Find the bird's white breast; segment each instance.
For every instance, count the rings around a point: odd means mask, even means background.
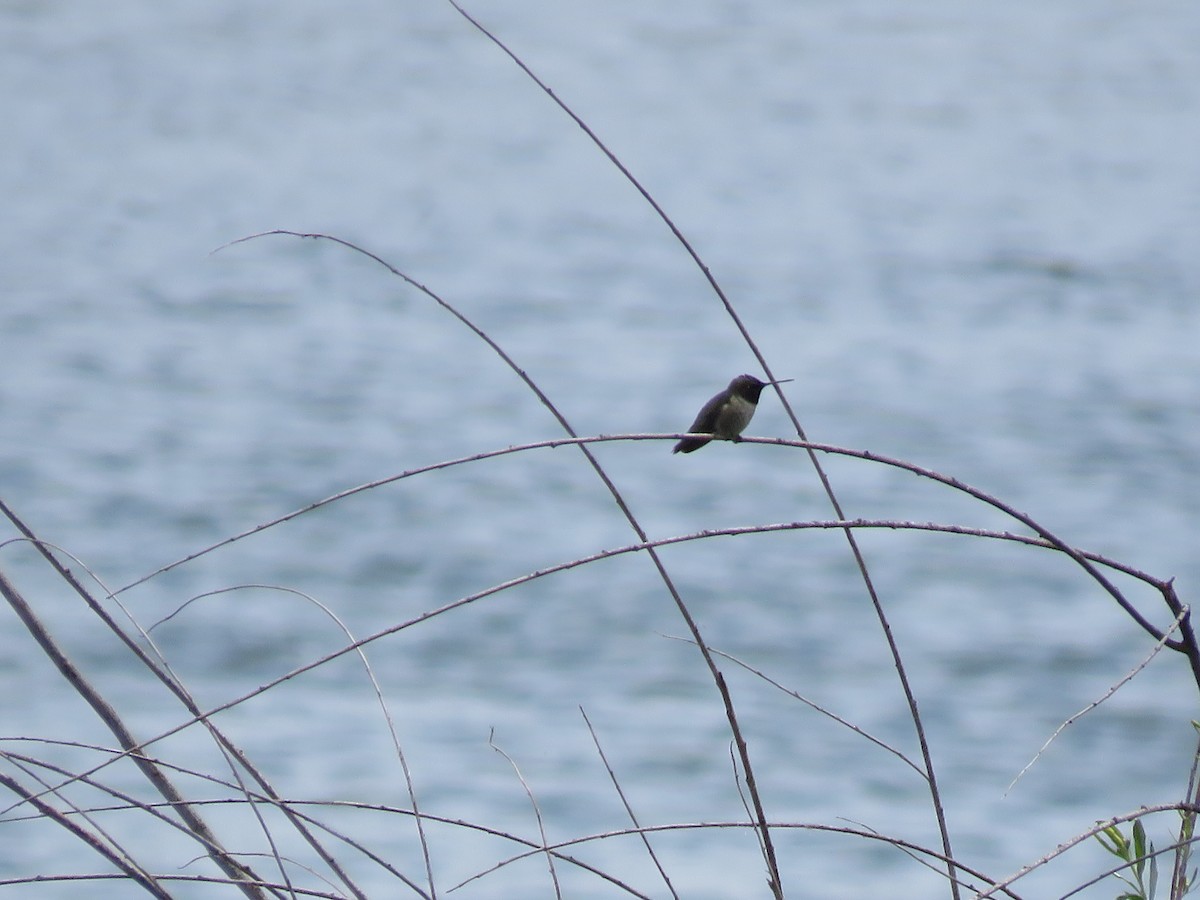
[[[756,405],[737,395],[733,395],[718,414],[714,435],[724,438],[733,438],[739,436],[749,423],[754,413]]]

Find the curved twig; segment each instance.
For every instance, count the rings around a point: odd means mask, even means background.
[[[1056,550],[1056,544],[1030,537],[951,526],[940,526],[933,523],[914,523],[893,521],[836,520],[830,521],[798,522],[704,530],[696,533],[641,542],[580,557],[495,584],[367,636],[298,667],[238,697],[223,703],[144,741],[142,746],[148,746],[177,733],[201,720],[246,702],[277,686],[368,644],[489,596],[543,577],[614,556],[690,541],[771,531],[813,529],[875,528],[925,530],[985,537]],[[599,437],[582,439],[562,439],[498,451],[483,456],[492,456],[537,447],[588,440],[593,441],[628,439]],[[1080,555],[1107,566],[1108,561],[1098,555],[1075,551]],[[679,435],[652,435],[644,439],[675,440]],[[116,754],[113,759],[83,774],[89,775],[126,754]],[[440,464],[433,467],[425,467],[410,474],[444,466]]]
[[[202,715],[198,704],[164,661],[159,665],[116,622],[83,584],[51,551],[51,546],[40,540],[26,524],[7,504],[0,500],[0,510],[33,545],[52,567],[126,647],[181,703],[195,721],[201,721],[215,741],[236,779],[242,780],[233,761],[245,769],[269,796],[275,793],[269,781],[236,744]],[[304,826],[302,822],[290,816],[287,809],[282,808],[284,815],[356,898],[365,900],[365,896],[340,865]],[[269,843],[274,847],[274,838],[260,816],[258,820]],[[112,598],[117,595],[96,579],[108,597]],[[287,882],[287,876],[281,861],[276,857],[283,880]],[[200,833],[207,833],[207,827],[199,821]],[[148,635],[142,630],[141,635],[154,647]],[[227,872],[232,879],[237,873]]]
[[[1171,810],[1200,813],[1200,808],[1190,803],[1175,803],[1144,806],[1134,812],[1118,815],[1097,823],[1087,830],[1057,845],[1054,850],[1010,875],[993,884],[989,889],[977,895],[976,900],[984,900],[1006,890],[1012,884],[1076,846],[1112,826],[1136,820],[1150,814]]]
[[[633,174],[575,111],[559,97],[516,53],[472,16],[455,0],[447,0],[455,10],[510,58],[559,108],[575,122],[652,208],[700,270],[748,347],[772,382],[778,382],[768,362],[731,302],[702,258],[665,210]],[[911,717],[927,772],[930,795],[944,851],[949,859],[953,859],[949,831],[921,714],[887,616],[860,548],[852,531],[845,530],[844,535],[885,638]],[[745,756],[747,786],[755,803],[763,833],[763,841],[773,894],[779,900],[784,897],[778,869],[763,810],[758,802],[753,775]],[[830,481],[816,454],[809,450],[809,461],[836,516],[846,518]],[[774,383],[774,389],[800,440],[807,440],[807,435],[779,384]],[[948,871],[954,900],[959,899],[952,863]]]
[[[1102,565],[1143,581],[1174,597],[1172,581],[1159,579],[1135,568],[1097,554],[1086,553],[1070,546],[1035,520],[993,496],[958,479],[910,462],[874,452],[809,441],[742,436],[742,443],[779,445],[863,460],[901,469],[960,491],[1000,510],[1033,530],[1039,537],[1031,538],[1005,532],[992,532],[955,526],[933,526],[932,530],[943,530],[1008,540],[1059,550],[1077,563],[1157,642],[1165,633],[1148,621],[1112,582],[1099,573],[1094,565]],[[164,565],[113,592],[121,594],[157,576],[230,544],[350,496],[417,475],[519,452],[577,444],[625,441],[676,441],[686,434],[673,432],[606,435],[547,439],[469,455],[418,467],[349,488],[238,533]],[[837,519],[829,528],[863,527],[861,519]],[[897,522],[878,526],[930,530],[920,523]],[[1188,653],[1188,645],[1178,640],[1167,640],[1164,645],[1178,652]],[[1176,598],[1173,610],[1177,615],[1182,606]]]
[[[766,813],[756,781],[749,751],[739,723],[731,696],[714,658],[708,650],[696,622],[662,560],[653,547],[647,547],[647,553],[658,575],[690,632],[722,700],[727,721],[738,748],[748,792],[752,801],[765,852],[768,874],[777,900],[782,900],[782,891],[779,885],[779,872],[769,831]],[[330,241],[367,257],[428,297],[453,316],[489,346],[534,394],[567,434],[574,438],[579,437],[565,416],[538,385],[493,338],[453,305],[429,288],[372,252],[344,239],[320,233],[302,233],[281,229],[243,237],[223,246],[229,246],[269,235],[281,235]],[[585,443],[579,441],[579,450],[605,487],[635,534],[643,542],[648,540],[647,534],[627,503],[622,493]]]

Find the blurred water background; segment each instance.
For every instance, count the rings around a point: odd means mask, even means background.
[[[0,497],[114,589],[214,542],[335,492],[422,465],[562,433],[522,383],[465,327],[379,267],[329,243],[274,237],[208,254],[224,242],[272,227],[333,233],[377,252],[454,303],[505,347],[583,434],[682,430],[707,396],[756,363],[698,271],[643,201],[585,137],[509,60],[442,1],[171,3],[0,4],[1,109]],[[607,141],[688,234],[758,340],[811,438],[910,459],[991,491],[1077,544],[1178,582],[1185,603],[1195,600],[1200,394],[1200,7],[1185,0],[1025,2],[504,2],[477,0],[467,7],[506,41]],[[633,554],[534,582],[370,645],[425,810],[537,838],[522,784],[488,743],[491,729],[536,794],[552,840],[628,824],[578,711],[584,706],[643,824],[742,820],[719,698],[679,618],[646,557]],[[1063,737],[1008,795],[1005,788],[1059,723],[1101,694],[1148,653],[1153,643],[1074,565],[1050,553],[944,535],[873,531],[860,538],[923,706],[957,853],[995,877],[1020,868],[1103,816],[1183,797],[1197,696],[1183,660],[1167,654]],[[246,584],[285,586],[315,598],[363,636],[505,579],[633,540],[628,524],[574,449],[510,456],[376,488],[202,557],[120,595],[144,627],[200,593]],[[663,556],[710,642],[915,755],[904,699],[842,536],[796,532],[674,546]],[[770,817],[785,822],[857,822],[934,847],[934,822],[921,781],[895,758],[729,665]],[[288,798],[408,803],[390,739],[361,666],[346,656],[219,717]],[[832,516],[802,453],[719,444],[684,458],[642,441],[595,450],[651,535]],[[345,642],[333,621],[305,598],[262,587],[202,598],[153,633],[171,664],[204,704],[225,702]],[[186,718],[24,543],[6,543],[0,564],[143,737]],[[4,747],[81,767],[96,756],[14,738],[113,743],[8,612],[0,636],[0,721]],[[856,839],[797,832],[777,835],[789,897],[945,897],[939,879],[893,849]],[[905,473],[832,457],[826,464],[848,515],[1015,528],[999,514]],[[765,874],[751,833],[716,830],[660,836],[656,845],[677,888],[687,898],[765,897]],[[0,875],[106,871],[103,862],[59,829],[9,814],[0,823]],[[450,826],[430,828],[439,891],[514,851],[513,846]],[[408,820],[318,809],[419,880],[419,852]],[[633,838],[575,851],[657,897],[666,892]],[[1023,882],[1025,897],[1056,897],[1109,864],[1092,844]],[[552,896],[544,862],[534,858],[462,889],[461,897]],[[170,759],[221,774],[209,740],[194,727],[156,746]],[[234,809],[210,812],[232,849],[266,850],[251,815]],[[143,851],[160,867],[185,866],[196,846],[162,836]],[[614,886],[560,865],[569,897],[616,897]],[[787,436],[779,400],[766,394],[750,433]],[[406,896],[378,867],[353,864],[371,896]],[[40,898],[94,897],[95,883],[39,885]],[[1157,624],[1170,621],[1152,593],[1121,581]],[[109,821],[138,850],[139,815]],[[142,896],[129,884],[103,886],[107,897]],[[1165,844],[1173,817],[1149,828]],[[192,797],[221,793],[187,780]]]

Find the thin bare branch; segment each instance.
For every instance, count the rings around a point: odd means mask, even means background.
[[[1024,866],[1016,872],[992,884],[990,888],[979,894],[973,900],[986,900],[1005,890],[1012,884],[1099,833],[1112,826],[1132,821],[1154,813],[1173,810],[1200,812],[1200,808],[1189,804],[1161,804],[1142,807],[1134,812],[1118,815],[1096,823],[1093,827],[1057,845],[1054,849],[1037,860]]]
[[[652,208],[702,273],[751,352],[755,357],[771,382],[778,382],[767,360],[730,300],[702,258],[665,210],[616,155],[572,108],[566,103],[508,46],[467,12],[456,0],[447,0],[459,14],[510,58],[592,141]],[[908,706],[925,765],[929,792],[946,857],[952,858],[950,834],[920,711],[888,619],[855,536],[851,530],[844,530],[844,535],[885,638]],[[748,789],[756,805],[774,896],[779,900],[784,896],[777,862],[748,757],[743,762]],[[807,450],[809,461],[837,518],[846,518],[829,478],[815,452]],[[806,441],[807,435],[779,383],[774,383],[773,387],[798,436]],[[954,900],[958,900],[959,894],[952,866],[947,870]],[[744,755],[746,749],[738,731],[734,726],[734,737]],[[726,708],[732,708],[726,696]]]
[[[617,778],[615,772],[609,762],[594,728],[583,707],[580,705],[579,709],[595,745],[597,752],[622,803],[630,820],[636,828],[640,828],[640,823]],[[672,897],[678,900],[678,896],[664,868],[658,858],[647,836],[643,831],[639,835],[650,858],[657,869]]]
[[[193,722],[200,721],[215,741],[235,777],[241,783],[241,778],[233,761],[243,768],[269,796],[275,793],[269,781],[239,748],[200,712],[199,705],[171,670],[146,631],[130,616],[130,620],[159,657],[158,664],[115,621],[75,575],[64,565],[9,506],[0,499],[0,510],[33,545],[61,578],[84,600],[88,607],[125,646],[179,701],[193,718]],[[285,817],[358,900],[366,900],[365,896],[339,864],[306,828],[302,822],[290,815],[286,808],[280,808]],[[258,811],[251,807],[266,838],[274,850],[274,839]],[[286,869],[276,855],[282,878],[287,881]],[[115,598],[116,594],[95,579],[105,591],[108,598]],[[237,878],[237,874],[227,872],[231,878]]]
[[[89,705],[122,746],[127,754],[140,750],[141,746],[117,712],[69,659],[24,598],[0,571],[0,591],[44,652],[72,687]],[[257,886],[258,876],[223,849],[218,839],[205,822],[186,800],[162,770],[146,760],[133,754],[133,761],[158,792],[173,805],[177,813],[207,849],[214,862],[233,880],[238,882],[246,896],[258,900],[264,896]]]
[[[356,651],[372,689],[385,721],[405,782],[408,795],[412,806],[414,822],[425,865],[431,900],[436,900],[436,889],[430,850],[417,798],[415,783],[401,744],[393,716],[364,649],[360,645]],[[242,590],[257,589],[280,592],[300,597],[314,605],[332,620],[351,644],[357,643],[354,635],[332,609],[311,595],[296,589],[278,585],[260,584],[244,584],[206,592],[188,599],[181,606],[149,627],[150,632],[173,618],[193,603],[205,598]]]
[[[89,846],[151,895],[162,900],[171,900],[171,896],[159,883],[157,879],[134,861],[124,849],[105,839],[101,834],[90,831],[75,823],[71,818],[49,804],[39,796],[32,793],[10,776],[0,773],[0,784],[21,798],[26,803],[36,809],[42,817],[57,824]]]
[[[632,829],[624,829],[581,836],[550,846],[550,851],[558,853],[564,848],[602,840],[606,840],[638,833],[666,834],[703,830],[747,829],[757,831],[756,823],[741,821],[733,822],[715,821],[713,822],[663,824]],[[817,823],[805,823],[774,821],[770,827],[777,830],[799,830],[851,836],[889,844],[900,849],[907,849],[943,863],[950,862],[940,851],[873,830]],[[522,852],[468,878],[451,888],[449,892],[506,866],[544,852],[543,848],[537,847]],[[990,885],[996,885],[996,881],[981,872],[962,864],[956,864],[958,870]],[[997,886],[991,889],[1015,900],[1023,899],[1008,887]],[[974,892],[977,888],[964,882],[959,883]],[[945,878],[947,873],[939,870],[938,874]]]
[[[747,788],[753,802],[766,853],[765,862],[770,873],[776,900],[782,900],[782,889],[779,883],[779,871],[768,829],[768,822],[762,798],[758,790],[747,744],[743,736],[732,698],[713,657],[708,652],[698,625],[663,562],[654,547],[648,547],[646,552],[658,575],[690,632],[721,698],[731,733],[738,747]],[[323,234],[310,234],[276,230],[263,234],[275,234],[332,241],[367,257],[428,297],[453,316],[489,346],[514,373],[521,379],[569,436],[579,437],[563,413],[541,388],[492,337],[455,307],[429,288],[373,253],[343,239]],[[620,490],[585,442],[578,442],[578,449],[604,486],[631,528],[641,541],[648,541],[647,534]]]
[[[1005,797],[1029,769],[1033,767],[1048,748],[1065,729],[1098,707],[1117,692],[1122,686],[1130,681],[1148,665],[1166,644],[1167,636],[1174,632],[1188,614],[1188,607],[1183,607],[1175,621],[1143,660],[1110,687],[1105,693],[1065,720],[1050,736],[1035,755],[1020,771],[1004,791]]]
[[[1191,858],[1190,843],[1187,850],[1176,854],[1172,871],[1170,899],[1174,900],[1185,895],[1189,880],[1188,868]],[[1185,797],[1195,809],[1200,807],[1200,784],[1197,777],[1200,770],[1200,724],[1193,720],[1193,728],[1197,733],[1198,743],[1193,755]],[[1181,840],[1194,840],[1193,835],[1195,830],[1196,816],[1194,812],[1182,811],[1180,829]]]
[[[777,689],[810,707],[815,711],[833,720],[894,755],[911,768],[925,781],[926,775],[922,768],[901,751],[858,726],[807,698],[796,691],[785,686],[751,665],[733,655],[715,648],[709,648],[713,653],[736,664]],[[687,638],[671,635],[663,635],[666,639],[690,642]]]
[[[904,470],[971,496],[1005,513],[1036,532],[1037,539],[1008,533],[969,529],[962,526],[931,526],[926,530],[941,530],[992,537],[1047,547],[1064,553],[1080,566],[1155,640],[1163,638],[1163,631],[1152,624],[1130,602],[1093,564],[1109,567],[1149,583],[1161,591],[1171,587],[1171,582],[1153,577],[1134,568],[1072,547],[1028,515],[1018,511],[997,498],[954,477],[945,475],[914,463],[868,451],[817,442],[743,436],[740,442],[791,447],[866,461]],[[120,594],[148,580],[215,550],[321,507],[353,495],[414,476],[482,460],[539,449],[580,444],[633,441],[676,441],[687,433],[666,433],[603,435],[548,439],[472,454],[412,469],[347,489],[242,532],[165,565],[114,592]],[[852,530],[860,520],[837,519],[832,527]],[[1179,652],[1188,652],[1188,646],[1177,640],[1167,640],[1164,645]],[[921,523],[899,522],[893,526],[883,524],[878,527],[925,528]]]
[[[643,541],[623,547],[599,552],[548,567],[495,584],[367,636],[298,667],[236,698],[229,700],[171,728],[144,742],[145,747],[170,736],[204,719],[241,704],[283,683],[368,644],[492,595],[531,581],[617,555],[647,550],[672,544],[721,536],[746,535],[760,532],[812,528],[830,529],[859,528],[902,528],[984,536],[1002,540],[1009,540],[1053,550],[1059,549],[1056,544],[1010,534],[1006,532],[989,532],[930,523],[915,523],[887,520],[881,521],[861,520],[843,521],[828,521],[785,523],[706,530],[688,535]],[[559,439],[549,444],[573,443],[579,440],[609,440],[603,437],[584,439]],[[677,435],[656,436],[671,440],[679,439]],[[512,452],[521,447],[495,453]],[[545,441],[532,446],[546,446]],[[1074,554],[1083,555],[1083,551],[1075,550]]]
[[[1085,890],[1111,877],[1151,859],[1156,858],[1165,854],[1175,852],[1177,859],[1186,855],[1177,851],[1190,849],[1198,839],[1193,838],[1188,840],[1178,841],[1139,856],[1099,874],[1077,886],[1065,894],[1061,895],[1057,900],[1066,900],[1079,894]],[[1185,893],[1175,893],[1173,889],[1168,900],[1181,900]]]
[[[489,734],[488,743],[490,747],[508,761],[526,794],[533,809],[541,838],[541,847],[549,848],[549,842],[546,835],[544,822],[540,807],[535,795],[521,772],[519,767],[513,758],[494,742],[494,728]],[[554,862],[554,856],[546,849],[545,857],[554,888],[555,896],[558,900],[562,900],[562,894]]]

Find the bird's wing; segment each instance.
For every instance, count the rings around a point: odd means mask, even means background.
[[[706,418],[715,421],[715,414],[722,402],[723,398],[723,394],[718,394],[711,398],[702,408],[689,429],[690,433],[700,433],[700,429],[704,426]]]

